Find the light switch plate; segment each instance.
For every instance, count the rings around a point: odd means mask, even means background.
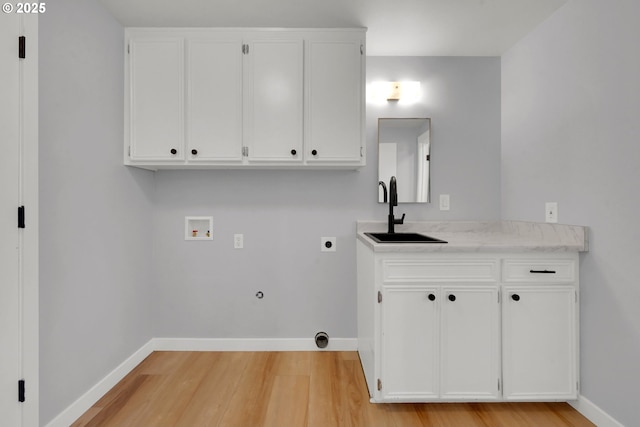
[[[244,237],[243,239],[243,234],[234,234],[234,248],[237,249],[243,249],[243,243]]]
[[[450,198],[449,194],[441,194],[439,200],[439,207],[441,211],[446,211],[450,210]]]
[[[557,223],[558,221],[558,203],[556,202],[546,202],[545,205],[545,221],[548,223]]]

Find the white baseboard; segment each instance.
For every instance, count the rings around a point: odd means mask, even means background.
[[[134,353],[72,404],[45,426],[48,427],[68,427],[73,423],[102,397],[133,369],[149,355],[154,351],[151,340]]]
[[[154,351],[318,351],[313,338],[279,339],[261,339],[257,338],[239,339],[211,339],[195,338],[191,339],[177,338],[153,338],[122,363],[46,425],[46,427],[67,427],[73,423],[142,361]],[[357,351],[357,338],[330,338],[328,346],[320,351]]]
[[[291,339],[279,338],[268,339],[254,338],[246,338],[237,339],[233,338],[223,339],[216,339],[194,338],[190,339],[178,338],[153,338],[154,350],[161,351],[319,351],[357,351],[357,338],[330,338],[328,346],[322,350],[318,349],[313,338],[295,338]]]
[[[624,426],[588,399],[580,395],[578,400],[569,402],[570,405],[588,419],[599,427],[624,427]]]

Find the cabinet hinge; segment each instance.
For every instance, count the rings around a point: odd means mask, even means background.
[[[378,303],[381,303],[382,301],[382,294],[379,290],[378,292],[378,298],[377,296]]]
[[[18,228],[22,228],[22,229],[26,228],[25,223],[25,207],[23,206],[19,206],[18,209]]]
[[[130,44],[127,44],[127,53],[130,54]]]
[[[362,159],[363,155],[363,148],[361,145],[360,150],[360,156]]]
[[[132,147],[128,146],[128,156],[131,157],[131,148]]]
[[[363,55],[364,53],[364,47],[361,43],[360,48],[360,54]]]
[[[249,147],[245,146],[244,146],[242,148],[242,156],[247,157],[248,157],[249,153]]]
[[[25,402],[25,380],[22,379],[18,381],[18,401],[22,403],[23,402]]]
[[[430,161],[430,154],[427,154],[426,157],[426,161]]]
[[[578,292],[576,291],[574,291],[575,295],[575,301],[577,304],[578,300]]]
[[[502,390],[501,389],[501,383],[499,377],[497,381],[498,391]]]
[[[380,379],[377,379],[377,390],[380,391],[382,390],[382,383]]]
[[[243,44],[242,47],[242,53],[246,55],[250,54],[249,53],[249,45],[247,44]]]
[[[24,36],[19,36],[18,41],[18,47],[19,59],[25,59],[26,57],[26,37]]]

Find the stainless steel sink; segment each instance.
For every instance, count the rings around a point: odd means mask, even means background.
[[[368,236],[378,243],[447,243],[446,241],[435,238],[417,233],[388,233],[384,232],[372,233],[363,233]]]

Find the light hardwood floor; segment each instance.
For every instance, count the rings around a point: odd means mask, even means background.
[[[593,426],[590,422],[566,403],[508,403],[371,404],[357,352],[154,352],[71,426],[124,426],[147,427],[171,426],[192,427],[330,427],[334,426],[389,427],[503,427],[534,426],[538,427]]]

